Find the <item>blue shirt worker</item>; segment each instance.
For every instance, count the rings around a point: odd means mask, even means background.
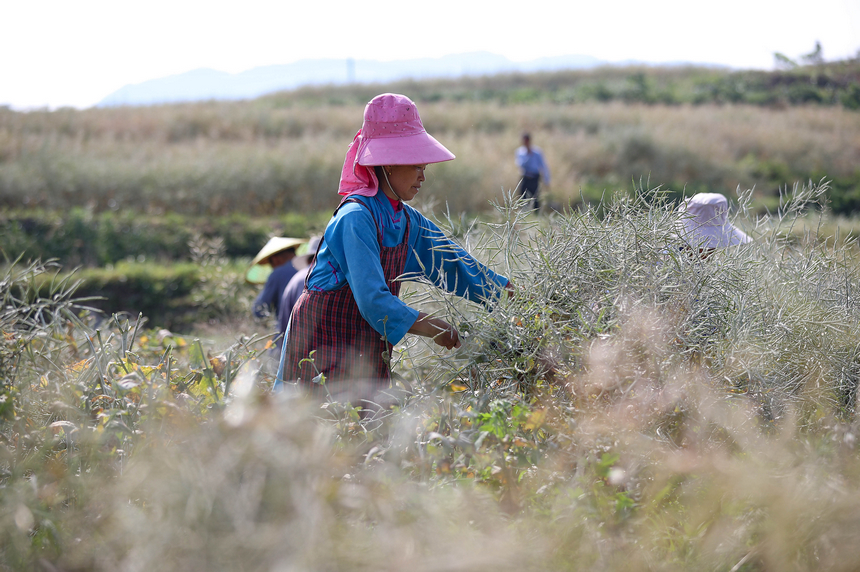
[[[398,296],[404,280],[424,280],[442,290],[490,306],[504,289],[514,289],[507,278],[481,264],[408,203],[420,193],[428,165],[453,160],[455,155],[425,131],[413,101],[401,94],[380,94],[366,105],[363,124],[347,151],[338,191],[343,197],[325,229],[317,257],[307,277],[306,286],[290,315],[277,380],[293,381],[313,395],[379,407],[390,388],[393,345],[399,343],[407,333],[426,337],[448,350],[462,346],[456,326],[412,307]]]
[[[251,266],[246,275],[246,281],[253,283],[264,283],[264,287],[255,300],[253,306],[254,317],[262,318],[270,314],[277,316],[283,292],[292,277],[296,274],[297,270],[291,262],[296,254],[296,248],[307,240],[303,239],[280,237],[272,237],[254,258]]]
[[[550,172],[548,166],[540,149],[531,145],[531,138],[529,133],[523,133],[522,138],[522,145],[516,151],[516,162],[522,178],[519,187],[520,194],[523,199],[533,199],[533,210],[539,210],[540,206],[538,195],[541,177],[548,186],[550,182]]]

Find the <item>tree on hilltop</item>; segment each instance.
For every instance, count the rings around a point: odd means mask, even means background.
[[[816,65],[823,64],[824,60],[822,52],[822,47],[820,41],[816,41],[815,45],[815,49],[811,52],[805,55],[801,56],[802,61],[809,65]]]

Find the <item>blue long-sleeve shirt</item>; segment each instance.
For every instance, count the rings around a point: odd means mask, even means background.
[[[445,236],[439,228],[413,208],[405,205],[397,212],[382,191],[371,197],[355,196],[371,209],[351,202],[343,205],[328,224],[316,263],[308,279],[308,289],[330,291],[349,283],[361,314],[370,325],[395,345],[401,340],[417,319],[418,311],[410,307],[391,293],[386,283],[380,261],[380,251],[374,219],[378,221],[383,233],[383,245],[387,247],[396,246],[402,242],[406,226],[406,216],[410,217],[411,228],[403,279],[409,280],[424,276],[439,288],[470,300],[483,303],[494,296],[498,289],[507,285],[508,279],[490,270]]]
[[[532,146],[530,151],[524,146],[520,146],[516,152],[516,165],[520,168],[521,174],[530,176],[541,175],[545,183],[549,185],[550,179],[550,172],[542,153],[539,148]]]

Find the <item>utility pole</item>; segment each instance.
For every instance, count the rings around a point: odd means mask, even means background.
[[[355,83],[355,60],[352,58],[348,58],[346,64],[347,62],[347,84],[351,84]]]

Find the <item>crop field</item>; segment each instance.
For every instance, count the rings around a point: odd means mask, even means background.
[[[829,176],[844,185],[857,183],[860,113],[837,108],[793,107],[781,111],[739,106],[650,106],[619,103],[545,106],[439,102],[420,106],[426,127],[459,157],[449,164],[434,165],[428,173],[428,192],[456,212],[486,212],[487,204],[518,184],[513,154],[523,130],[531,130],[535,144],[543,149],[554,175],[549,195],[558,208],[587,199],[596,200],[605,191],[631,187],[641,179],[655,181],[674,191],[734,192],[738,186],[757,189],[762,202],[772,201],[778,187],[799,180]],[[0,142],[0,204],[7,208],[64,209],[87,206],[93,210],[217,215],[326,210],[336,205],[336,190],[345,148],[360,126],[361,105],[274,109],[253,113],[238,104],[214,103],[173,110],[143,109],[127,112],[141,117],[111,118],[121,110],[75,111],[66,124],[47,134],[39,133],[32,116],[0,118],[8,139]]]
[[[859,466],[857,459],[857,384],[860,377],[860,332],[855,292],[860,285],[855,241],[785,233],[826,190],[816,185],[787,192],[778,214],[755,217],[744,195],[736,222],[756,239],[749,245],[700,260],[673,248],[677,210],[656,190],[616,196],[597,208],[538,220],[502,204],[493,222],[447,227],[479,257],[508,272],[521,288],[489,314],[418,285],[406,294],[410,302],[446,314],[469,336],[457,352],[436,352],[414,338],[397,348],[392,406],[367,419],[345,404],[312,405],[290,390],[272,394],[267,364],[271,336],[240,336],[226,347],[117,317],[96,327],[67,283],[55,282],[50,299],[33,297],[33,279],[54,269],[40,264],[12,267],[4,278],[3,375],[0,512],[0,561],[6,569],[118,570],[417,569],[779,570],[850,569],[857,561]]]
[[[860,157],[860,114],[846,106],[576,100],[579,84],[565,91],[575,102],[458,100],[443,85],[421,86],[429,95],[419,106],[428,129],[459,156],[448,166],[431,167],[421,207],[474,256],[511,278],[518,289],[489,311],[421,283],[408,283],[402,294],[407,303],[453,322],[465,336],[462,348],[447,352],[411,335],[395,348],[390,404],[368,416],[332,399],[312,403],[290,385],[273,392],[273,320],[249,317],[255,290],[241,281],[249,258],[268,233],[320,231],[361,106],[348,92],[283,94],[253,102],[22,114],[0,110],[0,203],[6,260],[0,278],[0,570],[723,570],[853,570],[860,559],[860,421],[857,411],[860,376],[860,255],[850,201]],[[732,201],[732,221],[754,241],[700,259],[679,248],[677,197],[700,190],[720,191]],[[536,216],[512,195],[512,153],[524,128],[546,152],[555,177],[549,193],[559,207]]]
[[[631,190],[642,181],[677,193],[707,191],[731,194],[738,189],[756,188],[755,204],[772,207],[779,187],[828,177],[832,187],[831,208],[844,215],[860,210],[860,113],[848,106],[819,103],[793,105],[772,87],[769,105],[753,104],[741,98],[696,100],[679,96],[665,104],[631,92],[678,90],[697,72],[633,71],[507,78],[507,84],[445,82],[353,88],[344,87],[288,93],[246,102],[217,102],[165,106],[21,113],[0,109],[0,204],[6,209],[45,209],[59,212],[78,207],[95,211],[218,216],[327,211],[337,204],[336,190],[346,146],[360,127],[363,106],[375,93],[398,89],[414,96],[428,130],[459,156],[455,161],[430,167],[426,192],[454,212],[482,213],[519,181],[512,157],[524,129],[533,133],[533,143],[543,149],[554,175],[547,197],[557,210],[584,201],[598,201],[605,191]],[[580,94],[589,85],[612,86],[621,95],[606,102]],[[852,64],[851,84],[860,93],[860,65]],[[802,79],[801,85],[821,83],[825,71]],[[528,99],[522,93],[525,80],[534,94]],[[542,89],[555,99],[535,99]],[[736,84],[752,84],[749,78],[737,77]]]

